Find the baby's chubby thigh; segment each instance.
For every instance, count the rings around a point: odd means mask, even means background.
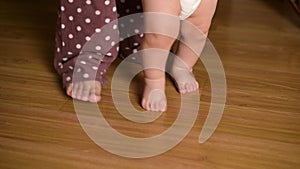
[[[211,25],[212,19],[214,15],[217,3],[217,0],[202,0],[199,6],[195,12],[189,17],[185,20],[181,21],[181,29],[180,27],[181,40],[185,43],[190,47],[195,50],[199,49],[199,51],[194,51],[198,54],[200,54],[202,50],[202,48],[205,42]]]
[[[194,13],[189,17],[185,20],[192,24],[202,32],[202,34],[206,35],[207,37],[212,20],[213,17],[215,12],[218,0],[202,0],[200,4]]]
[[[144,0],[143,2],[144,14],[144,19],[145,33],[149,33],[157,35],[161,35],[174,39],[176,39],[179,33],[180,25],[179,15],[181,10],[179,0],[164,1],[158,0]],[[159,43],[159,40],[155,42]]]

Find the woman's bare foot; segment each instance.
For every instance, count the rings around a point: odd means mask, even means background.
[[[66,91],[67,95],[75,99],[83,101],[87,101],[95,103],[95,102],[99,102],[101,99],[101,83],[97,81],[84,81],[72,84],[71,84],[67,87]]]

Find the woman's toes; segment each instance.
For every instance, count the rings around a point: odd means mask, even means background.
[[[81,99],[84,101],[88,101],[89,99],[90,91],[90,87],[88,86],[84,86],[82,93]]]
[[[88,101],[93,103],[97,102],[97,99],[95,95],[89,95],[87,99],[88,99]]]
[[[71,97],[72,97],[72,92],[73,84],[69,84],[66,89],[66,94]]]
[[[101,100],[101,96],[90,95],[89,99],[87,100],[90,102],[95,103],[100,101]]]
[[[91,85],[89,96],[89,101],[92,102],[99,102],[101,99],[101,84],[99,82],[95,82],[92,84]]]
[[[76,93],[76,99],[81,100],[83,99],[81,99],[82,97],[82,96],[84,85],[83,86],[80,82],[78,85],[78,87]]]
[[[95,102],[99,102],[101,99],[101,86],[100,82],[90,81],[84,81],[86,82],[81,82],[69,85],[66,90],[67,95],[71,96],[74,100],[75,99],[83,101]]]
[[[77,96],[78,84],[76,83],[72,85],[72,90],[71,97],[74,99],[76,99]]]

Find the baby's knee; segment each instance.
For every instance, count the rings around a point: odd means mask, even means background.
[[[181,33],[181,40],[182,40],[187,43],[199,43],[205,40],[208,34],[209,28],[204,27],[200,27],[192,25],[185,25],[187,26],[182,26]]]
[[[201,25],[198,25],[197,27],[199,31],[201,34],[201,36],[206,37],[208,36],[206,35],[208,35],[211,23],[210,21],[209,23],[205,23]]]
[[[158,34],[154,34],[153,33],[149,34],[145,34],[143,45],[144,48],[155,48],[169,50],[173,44],[175,40],[175,38],[163,35]]]
[[[180,28],[180,21],[178,17],[172,15],[168,15],[160,13],[150,13],[152,14],[147,14],[144,16],[145,24],[144,22],[145,28],[144,26],[145,31],[145,35],[143,43],[144,47],[147,48],[149,47],[154,48],[166,49],[166,50],[170,49],[175,40],[178,36]]]

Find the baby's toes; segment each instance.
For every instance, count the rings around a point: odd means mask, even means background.
[[[165,101],[161,101],[159,106],[160,106],[159,112],[160,111],[164,111],[162,112],[166,111],[166,102]]]
[[[198,82],[195,82],[194,85],[194,91],[198,90],[199,86]]]
[[[159,104],[155,102],[151,104],[151,111],[159,111]]]
[[[183,94],[186,93],[185,86],[186,85],[182,83],[181,82],[178,86],[179,93]]]

